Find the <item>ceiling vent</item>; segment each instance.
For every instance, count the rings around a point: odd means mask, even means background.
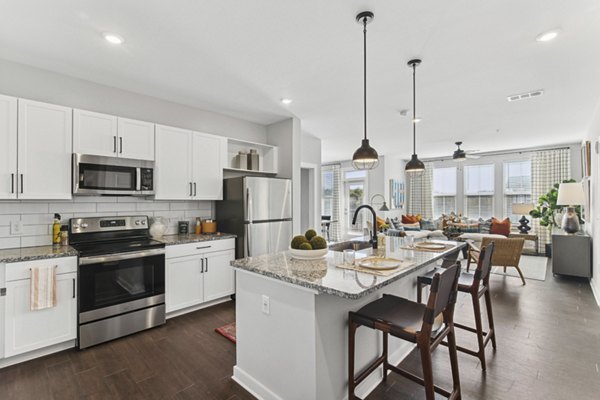
[[[542,96],[544,92],[541,88],[540,90],[537,90],[525,93],[512,95],[508,96],[507,99],[510,102],[533,98]]]

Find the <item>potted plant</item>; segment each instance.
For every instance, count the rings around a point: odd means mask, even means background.
[[[559,215],[562,210],[563,206],[557,205],[558,189],[561,183],[571,183],[577,181],[573,179],[568,179],[558,183],[555,183],[547,193],[539,197],[536,207],[530,212],[530,216],[535,219],[540,219],[539,223],[541,226],[546,227],[551,230],[555,227],[560,228],[560,220]],[[546,244],[546,256],[551,257],[551,244]],[[581,224],[583,222],[581,218],[581,206],[575,208]]]

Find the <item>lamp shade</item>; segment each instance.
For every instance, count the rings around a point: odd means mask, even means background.
[[[528,215],[530,211],[534,209],[535,208],[533,204],[531,203],[513,203],[512,206],[512,213],[516,215]]]
[[[561,183],[558,190],[557,205],[584,205],[584,198],[585,198],[582,184],[579,182],[574,182],[570,183]]]

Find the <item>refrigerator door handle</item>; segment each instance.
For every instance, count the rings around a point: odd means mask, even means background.
[[[246,188],[246,193],[247,199],[246,197],[247,212],[248,224],[246,224],[246,237],[247,241],[246,246],[247,257],[251,257],[251,252],[250,250],[252,245],[251,234],[251,226],[253,222],[252,219],[252,201],[251,192],[250,188]]]

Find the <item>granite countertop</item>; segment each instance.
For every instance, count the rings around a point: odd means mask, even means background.
[[[225,233],[219,233],[213,234],[202,234],[198,235],[194,234],[180,235],[165,235],[159,239],[155,240],[165,243],[166,246],[172,245],[185,244],[189,243],[209,241],[220,240],[225,239],[236,238],[236,235]]]
[[[0,263],[11,263],[36,260],[64,257],[79,256],[76,250],[70,246],[62,246],[58,247],[48,246],[39,246],[35,247],[26,247],[0,250]]]
[[[400,238],[390,238],[384,250],[365,249],[356,252],[356,260],[372,255],[377,255],[397,259],[413,261],[414,265],[400,270],[394,274],[384,277],[335,267],[343,262],[343,252],[329,251],[326,258],[317,260],[300,260],[292,258],[288,251],[241,259],[233,261],[231,265],[239,270],[255,273],[317,291],[323,294],[334,295],[349,299],[358,299],[435,262],[451,252],[466,246],[466,243],[446,241],[440,242],[456,246],[442,252],[431,252],[401,249],[399,243]]]

